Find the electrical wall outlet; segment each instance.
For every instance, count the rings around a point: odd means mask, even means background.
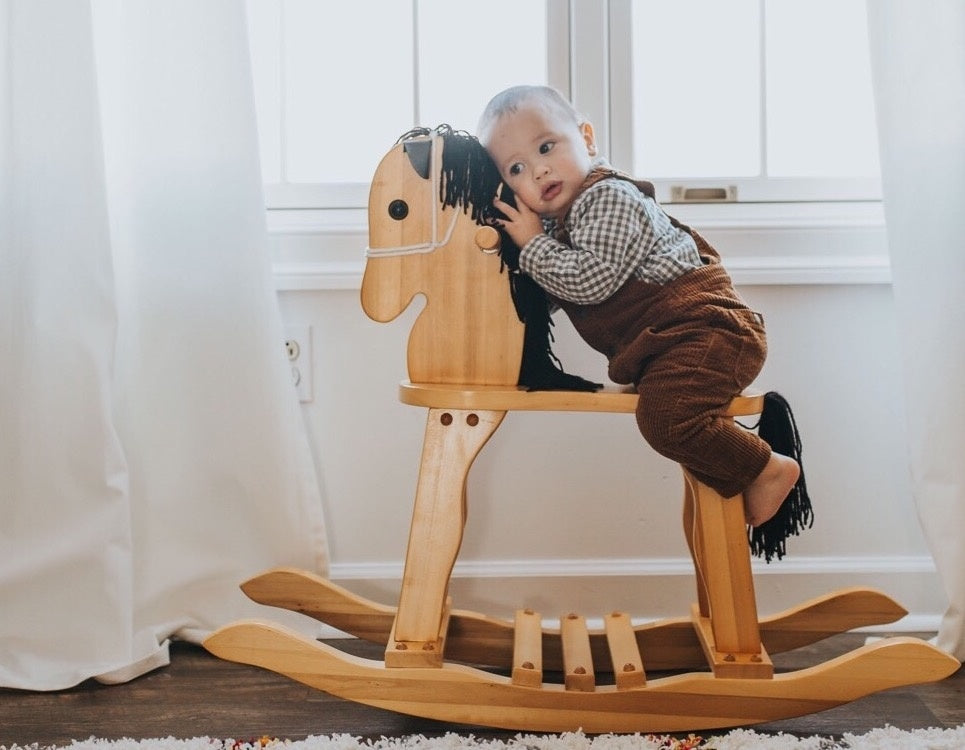
[[[286,331],[285,352],[291,368],[292,381],[301,403],[313,402],[312,333],[312,326],[302,326],[298,327],[288,327]]]

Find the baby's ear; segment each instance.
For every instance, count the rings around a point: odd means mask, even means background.
[[[597,152],[597,147],[595,143],[595,139],[593,127],[590,122],[582,122],[579,127],[590,155],[595,156]]]

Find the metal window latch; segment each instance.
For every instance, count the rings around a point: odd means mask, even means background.
[[[701,187],[690,187],[679,185],[673,185],[670,189],[670,201],[674,203],[704,203],[737,202],[737,185]]]

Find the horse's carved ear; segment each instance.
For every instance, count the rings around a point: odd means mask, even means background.
[[[417,173],[424,179],[428,179],[430,174],[431,162],[431,155],[432,139],[419,139],[417,140],[408,141],[403,144],[404,152],[408,155],[410,162]]]

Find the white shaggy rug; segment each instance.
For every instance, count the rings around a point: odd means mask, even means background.
[[[277,740],[266,737],[253,739],[215,739],[204,737],[188,739],[165,738],[141,740],[126,739],[110,740],[91,738],[56,747],[73,750],[461,750],[465,749],[478,750],[962,750],[965,746],[965,725],[950,729],[924,729],[908,731],[887,727],[859,735],[846,733],[839,739],[815,736],[804,738],[783,734],[762,734],[740,728],[727,734],[704,737],[692,736],[685,739],[656,735],[585,735],[579,732],[556,735],[518,735],[510,740],[488,740],[452,733],[437,737],[414,736],[368,740],[346,734],[309,737],[303,740]],[[50,746],[0,745],[0,750],[48,750]]]

